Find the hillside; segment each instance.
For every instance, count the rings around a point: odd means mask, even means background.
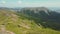
[[[32,12],[30,11],[30,9],[28,9],[26,10],[26,13],[24,9],[21,9],[24,10],[24,11],[21,12],[21,11],[15,12],[14,10],[10,10],[10,9],[0,9],[0,34],[60,34],[60,31],[58,31],[59,29],[57,30],[57,29],[54,29],[55,27],[54,28],[52,28],[53,27],[53,24],[54,24],[54,26],[55,26],[55,24],[54,23],[56,23],[55,22],[52,24],[52,27],[50,26],[51,25],[51,21],[49,21],[47,23],[45,21],[46,18],[43,17],[48,17],[48,14],[46,14],[47,12],[45,12],[43,11],[41,12],[40,13],[38,12],[38,13],[33,12],[34,10],[32,10]],[[60,26],[59,23],[56,24],[56,28],[58,24],[58,28]],[[48,27],[45,28],[45,26],[48,26]],[[22,12],[24,12],[23,14]],[[43,18],[45,19],[43,20]],[[52,15],[53,15],[53,12]],[[43,14],[43,15],[40,15]],[[45,10],[47,10],[45,9]],[[27,12],[27,11],[29,11]],[[44,16],[44,15],[46,15]],[[42,16],[40,17],[40,16]],[[40,10],[39,10],[40,11]],[[54,14],[55,14],[55,13]],[[56,14],[57,15],[57,14]],[[59,14],[60,15],[60,14]],[[49,19],[50,20],[50,19]],[[50,23],[49,23],[50,22]],[[49,24],[48,23],[49,23]],[[49,26],[48,25],[49,25]]]
[[[60,22],[60,13],[59,13],[56,11],[49,10],[49,9],[44,7],[38,8],[34,8],[36,7],[32,8],[24,8],[20,10],[22,11],[18,11],[17,10],[18,14],[22,14],[21,13],[25,15],[26,17],[30,17],[30,19],[33,19],[36,23],[37,24],[39,25],[40,24],[46,28],[46,27],[51,28],[55,30],[60,30],[60,24],[59,26]]]

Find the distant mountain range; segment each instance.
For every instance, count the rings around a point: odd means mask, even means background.
[[[49,9],[55,11],[60,12],[60,7],[49,7]]]
[[[13,10],[20,11],[20,9],[22,9],[22,8],[39,8],[39,7],[16,7],[16,8],[0,7],[1,10],[2,8],[6,8],[6,9],[13,9]],[[52,11],[57,11],[57,12],[60,12],[60,7],[47,7],[49,10],[52,10]],[[41,7],[40,7],[41,8]],[[46,8],[46,7],[45,7]]]

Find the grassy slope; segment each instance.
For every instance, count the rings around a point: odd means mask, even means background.
[[[38,26],[32,19],[32,21],[27,19],[28,18],[26,18],[22,16],[20,16],[20,17],[15,14],[16,13],[9,10],[11,12],[9,12],[6,10],[0,10],[0,25],[4,25],[5,26],[7,30],[11,31],[17,34],[60,34],[60,31],[56,31],[48,28],[43,28],[42,26]],[[23,20],[23,18],[24,18],[24,19]]]

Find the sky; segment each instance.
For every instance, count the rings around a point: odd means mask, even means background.
[[[0,7],[60,7],[60,0],[0,0]]]

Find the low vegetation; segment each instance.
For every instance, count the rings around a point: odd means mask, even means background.
[[[37,13],[34,13],[34,10],[31,11],[28,9],[23,11],[24,13],[23,13],[20,11],[15,12],[14,10],[12,11],[8,9],[7,11],[6,9],[2,9],[0,10],[0,33],[3,33],[3,31],[6,32],[6,31],[10,31],[8,34],[12,32],[13,34],[60,34],[60,25],[59,24],[60,24],[59,19],[54,17],[58,17],[60,14],[56,12],[48,12],[49,13],[49,15],[46,13],[47,12],[41,11]],[[24,11],[26,11],[25,13]],[[57,20],[55,21],[55,20]],[[2,28],[2,27],[4,27]],[[3,25],[3,26],[2,26]],[[3,29],[3,30],[2,29]],[[4,31],[5,30],[5,31]]]

